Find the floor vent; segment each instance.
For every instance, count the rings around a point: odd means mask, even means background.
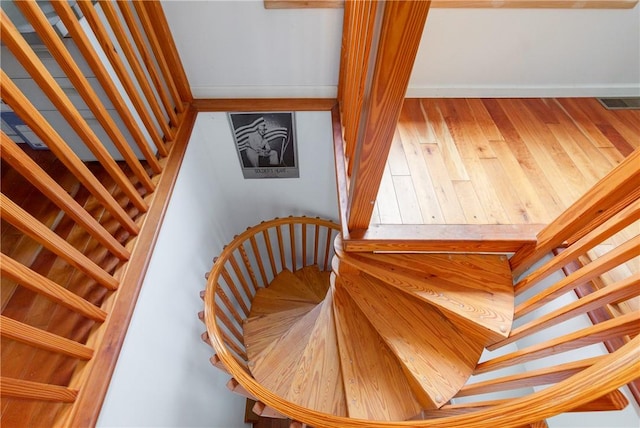
[[[624,109],[640,109],[640,97],[631,97],[627,98],[598,98],[599,102],[606,108],[611,110]]]

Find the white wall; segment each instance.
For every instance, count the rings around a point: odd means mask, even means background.
[[[300,179],[243,180],[225,113],[199,114],[127,335],[98,422],[100,427],[197,427],[228,428],[243,427],[244,400],[228,391],[224,386],[229,377],[211,366],[208,360],[213,351],[199,340],[204,328],[196,314],[203,307],[198,293],[205,287],[204,273],[210,269],[212,259],[233,236],[259,221],[277,216],[304,214],[336,219],[337,207],[332,150],[331,118],[329,112],[297,112],[296,117],[300,170]]]
[[[632,9],[613,10],[601,9],[431,9],[408,90],[408,96],[563,96],[640,95],[640,5]],[[264,10],[261,0],[217,1],[162,0],[165,11],[195,97],[332,97],[336,95],[343,14],[341,9]]]
[[[342,21],[342,9],[264,10],[262,1],[171,1],[163,1],[163,6],[188,77],[194,96],[198,98],[253,97],[335,97],[338,76]]]
[[[565,96],[640,95],[640,5],[631,10],[583,9],[431,9],[410,82],[409,96],[440,96]]]

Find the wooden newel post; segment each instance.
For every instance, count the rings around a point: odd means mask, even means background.
[[[369,224],[384,168],[398,120],[430,5],[429,1],[385,1],[378,3],[372,50],[375,54],[370,57],[369,74],[366,81],[361,119],[359,125],[351,179],[348,215],[348,231],[367,229]]]

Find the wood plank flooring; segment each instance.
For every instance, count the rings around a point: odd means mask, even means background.
[[[371,224],[548,224],[640,145],[640,110],[606,110],[596,99],[590,98],[550,99],[406,99],[387,162]]]

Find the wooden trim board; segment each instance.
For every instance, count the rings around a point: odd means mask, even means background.
[[[537,8],[566,9],[629,9],[634,7],[639,2],[636,0],[582,0],[580,1],[572,0],[459,0],[435,0],[431,2],[431,8]],[[264,9],[293,9],[316,8],[344,8],[344,0],[264,0]]]

